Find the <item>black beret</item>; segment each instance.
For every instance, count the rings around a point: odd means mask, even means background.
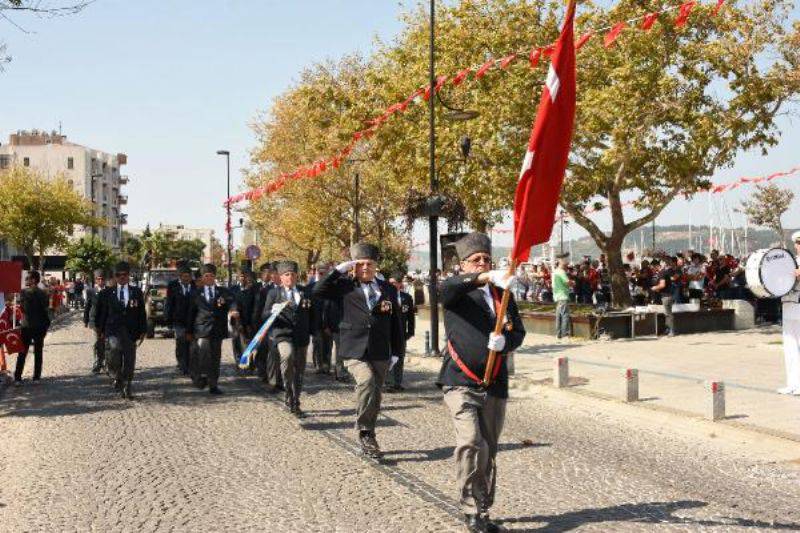
[[[473,232],[463,237],[455,243],[456,251],[459,259],[464,260],[476,253],[485,253],[491,256],[491,241],[487,235],[479,232]]]
[[[204,264],[202,268],[202,273],[204,274],[208,273],[215,274],[217,273],[217,269],[215,265],[210,263],[206,264]]]
[[[356,260],[369,260],[378,261],[379,255],[379,249],[374,245],[367,243],[357,243],[350,247],[350,251],[351,259]]]
[[[130,273],[130,267],[129,263],[124,261],[119,261],[115,266],[115,273]]]
[[[188,265],[184,264],[185,265],[181,265],[178,269],[178,273],[180,274],[182,274],[186,273],[191,274],[191,269]]]
[[[262,272],[267,271],[274,270],[274,267],[272,262],[265,262],[260,266],[259,271]]]
[[[399,270],[392,272],[389,278],[394,279],[397,281],[402,281],[405,277],[406,273],[400,270]]]
[[[98,269],[93,272],[94,277],[104,277],[107,275],[106,274],[105,270],[101,269]]]
[[[299,266],[297,262],[289,260],[283,260],[277,262],[277,271],[279,274],[290,273],[299,273]]]

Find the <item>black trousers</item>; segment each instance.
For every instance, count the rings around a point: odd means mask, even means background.
[[[94,368],[102,368],[105,363],[105,342],[99,333],[95,330],[94,332],[95,336],[95,340],[93,348],[94,360]]]
[[[134,373],[136,361],[136,353],[137,349],[136,344],[127,331],[122,330],[116,334],[106,337],[106,344],[107,366],[109,374],[112,378],[123,383],[132,381]]]
[[[221,355],[222,338],[208,337],[202,337],[197,340],[198,352],[199,359],[198,364],[200,373],[206,377],[210,388],[216,387],[219,380]]]
[[[189,363],[190,341],[188,341],[186,337],[187,333],[187,329],[182,326],[174,326],[175,342],[175,351],[176,359],[179,369],[183,374],[187,374],[189,371]]]
[[[34,370],[33,379],[37,380],[41,378],[43,362],[43,342],[46,335],[46,331],[42,333],[30,330],[29,328],[22,328],[21,335],[22,335],[23,351],[18,354],[14,376],[16,381],[21,380],[24,369],[28,351],[32,342],[34,349]]]
[[[313,354],[313,361],[315,368],[320,369],[325,371],[329,371],[331,366],[331,359],[333,344],[333,335],[322,330],[315,333],[312,338]]]

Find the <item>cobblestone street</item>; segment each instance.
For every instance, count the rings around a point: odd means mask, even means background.
[[[387,396],[378,437],[387,459],[379,465],[356,454],[351,387],[308,373],[303,406],[310,416],[300,423],[284,411],[277,396],[266,396],[258,379],[235,375],[228,341],[223,356],[222,397],[215,398],[176,375],[172,339],[147,340],[139,351],[133,403],[117,398],[105,376],[92,376],[89,334],[74,317],[47,336],[43,384],[5,389],[0,406],[0,531],[343,531],[462,531],[454,490],[453,432],[431,373],[411,372],[407,392]],[[544,394],[510,401],[499,457],[498,499],[493,513],[510,531],[739,531],[758,529],[800,530],[800,477],[795,464],[768,460],[702,439],[634,423],[585,400]]]

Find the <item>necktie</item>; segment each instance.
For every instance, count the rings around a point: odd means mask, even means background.
[[[118,298],[119,302],[123,303],[124,305],[124,286],[120,286],[119,291]]]
[[[188,286],[186,285],[182,285],[183,289],[183,296],[187,296],[188,294]]]
[[[370,283],[368,287],[368,293],[369,307],[371,311],[377,303],[378,299],[378,295],[374,288],[373,284]]]

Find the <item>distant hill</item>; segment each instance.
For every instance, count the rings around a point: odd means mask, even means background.
[[[656,249],[670,253],[675,253],[691,248],[702,253],[708,253],[708,244],[709,234],[707,226],[703,227],[691,226],[691,245],[688,225],[672,225],[670,226],[656,226]],[[746,250],[752,251],[778,245],[776,234],[770,230],[750,228],[747,232],[746,247],[743,228],[725,229],[723,239],[715,227],[715,239],[714,248],[738,256],[744,254]],[[649,253],[653,244],[652,226],[648,226],[635,231],[626,238],[622,251],[632,251]],[[564,251],[572,251],[572,257],[580,258],[585,255],[595,258],[599,255],[599,251],[593,240],[589,236],[564,242]],[[429,261],[428,250],[416,249],[409,266],[411,270],[427,270]],[[510,249],[503,247],[497,247],[492,251],[495,257],[503,257],[508,255]],[[786,229],[786,241],[782,246],[788,246],[788,238],[795,229]],[[535,247],[532,256],[540,256],[542,252],[540,247]]]

